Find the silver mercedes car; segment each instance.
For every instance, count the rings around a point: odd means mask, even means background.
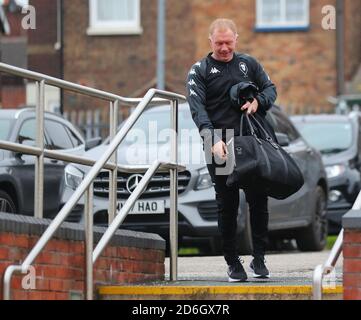
[[[328,190],[325,172],[319,152],[310,147],[301,136],[280,108],[274,106],[268,116],[277,133],[279,142],[296,160],[304,174],[305,184],[298,192],[285,200],[270,199],[270,240],[295,239],[300,250],[322,250],[326,244],[327,226],[325,215],[325,208]],[[178,173],[179,243],[192,241],[197,244],[208,244],[209,252],[216,254],[221,252],[221,243],[217,223],[217,213],[214,188],[206,166],[202,141],[192,119],[188,104],[181,104],[179,108],[178,158],[180,163],[186,166],[186,170]],[[157,159],[169,161],[170,121],[170,106],[157,106],[149,109],[142,114],[118,148],[118,163],[124,165],[150,164]],[[157,233],[167,240],[169,236],[169,202],[170,180],[169,173],[156,173],[146,189],[120,227],[138,231]],[[97,177],[94,182],[94,223],[98,225],[106,225],[108,220],[109,174],[105,169]],[[249,213],[244,193],[241,189],[238,222],[240,253],[245,254],[250,252],[252,248]],[[68,200],[89,170],[86,166],[70,164],[65,168],[64,185],[62,200],[63,204]],[[122,206],[142,177],[142,172],[134,174],[118,172],[118,209]],[[97,160],[107,147],[108,142],[106,139],[103,144],[86,152],[84,156]],[[84,207],[82,198],[74,209],[73,216],[77,213],[81,222]]]

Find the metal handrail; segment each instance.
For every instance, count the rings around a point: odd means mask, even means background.
[[[313,300],[322,300],[322,281],[325,276],[331,273],[334,269],[338,259],[342,251],[344,229],[341,230],[335,242],[327,259],[324,264],[317,265],[314,270],[313,277]],[[351,210],[361,210],[361,191],[360,191],[355,201]]]
[[[36,72],[20,68],[7,64],[0,62],[0,71],[31,80],[39,82],[43,81],[47,85],[53,86],[67,90],[73,92],[93,97],[112,102],[117,101],[121,102],[125,105],[129,106],[133,106],[141,102],[142,98],[134,98],[124,97],[100,90],[81,85],[60,79]],[[167,97],[162,99],[155,99],[151,102],[156,103],[168,103]],[[181,102],[185,100],[185,97],[180,95],[175,94]]]
[[[31,71],[6,64],[0,62],[0,72],[7,73],[24,78],[36,81],[37,95],[36,118],[36,149],[26,149],[29,151],[33,150],[36,154],[29,153],[36,156],[35,165],[35,179],[34,212],[36,217],[43,218],[43,184],[44,162],[44,146],[43,142],[44,124],[45,86],[46,85],[55,86],[66,90],[93,97],[105,100],[110,102],[110,139],[115,136],[117,125],[117,112],[120,101],[125,105],[133,106],[143,100],[136,98],[130,98],[124,97],[70,82],[43,74]],[[115,182],[117,174],[117,170],[115,168],[110,171],[110,206],[108,211],[109,217],[109,223],[114,217],[116,198]],[[169,103],[169,96],[164,96],[158,95],[159,99],[154,99],[148,105]],[[176,99],[180,101],[185,101],[185,97],[180,95],[174,94],[172,99]],[[113,163],[117,163],[117,157],[115,152],[111,159]],[[25,147],[22,151],[26,151]]]
[[[54,219],[25,259],[21,265],[12,265],[7,267],[4,277],[4,299],[10,299],[10,281],[14,272],[26,272],[32,263],[48,242],[82,196],[85,194],[85,221],[86,243],[86,260],[87,264],[86,277],[86,299],[93,299],[93,285],[92,281],[93,263],[109,241],[114,232],[114,227],[119,226],[144,188],[136,188],[137,192],[127,200],[119,218],[110,221],[110,228],[102,238],[101,244],[97,246],[97,251],[93,254],[93,241],[92,230],[93,226],[92,205],[93,181],[103,168],[109,169],[111,173],[109,181],[110,185],[110,206],[115,212],[116,196],[117,170],[121,169],[135,172],[148,167],[146,174],[140,182],[141,186],[146,186],[152,176],[158,169],[170,171],[171,188],[170,199],[170,212],[171,264],[171,280],[177,280],[177,227],[177,170],[184,170],[183,166],[177,165],[178,102],[185,101],[185,97],[181,95],[151,88],[142,99],[125,98],[44,75],[0,63],[0,71],[9,73],[38,81],[38,102],[36,114],[38,124],[37,133],[36,147],[31,147],[0,141],[0,147],[10,150],[32,154],[37,157],[36,168],[36,186],[42,191],[43,185],[40,178],[43,178],[43,161],[45,156],[66,161],[70,161],[93,166],[73,194]],[[43,142],[44,98],[44,90],[45,84],[56,86],[72,91],[111,101],[110,124],[110,141],[108,147],[101,157],[94,163],[89,159],[48,150],[44,150]],[[171,161],[167,163],[157,161],[151,166],[121,166],[117,165],[116,151],[119,145],[147,106],[151,104],[155,99],[158,104],[167,101],[171,101],[171,121],[173,129],[171,140]],[[119,101],[126,103],[140,102],[120,130],[116,134],[116,115]],[[36,195],[35,210],[42,210],[42,203]],[[107,163],[111,157],[114,163]],[[35,193],[39,192],[36,187]]]

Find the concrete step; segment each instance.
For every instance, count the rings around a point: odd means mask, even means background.
[[[242,283],[223,285],[208,283],[200,283],[196,281],[179,281],[175,282],[168,282],[156,283],[145,285],[102,286],[98,287],[98,299],[101,300],[312,300],[312,285],[287,285],[263,284],[259,283],[253,284]],[[337,285],[333,287],[324,288],[323,293],[324,300],[342,300],[343,290],[341,285]]]

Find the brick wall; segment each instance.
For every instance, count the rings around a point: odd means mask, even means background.
[[[24,86],[20,85],[0,85],[0,107],[7,108],[16,108],[21,105],[25,105],[26,101],[26,91]],[[1,77],[0,80],[1,82]]]
[[[140,35],[100,36],[87,36],[86,31],[89,24],[88,1],[78,0],[65,0],[64,10],[64,39],[65,43],[64,52],[64,79],[108,91],[124,96],[141,96],[151,87],[155,87],[156,83],[157,15],[157,0],[151,0],[141,1],[141,24],[144,32]],[[192,37],[186,36],[192,34],[194,31],[190,14],[190,1],[172,1],[167,1],[167,30],[166,37],[167,46],[166,53],[166,84],[168,89],[179,92],[184,92],[184,83],[188,67],[194,62],[194,54],[195,48]],[[108,108],[108,104],[101,101],[67,93],[65,93],[65,109],[82,108],[95,108],[99,107]]]
[[[54,45],[57,41],[57,1],[39,0],[30,0],[29,4],[35,7],[36,11],[36,30],[28,29],[28,61],[29,69],[38,72],[46,74],[51,76],[61,78],[60,66],[61,68],[60,51],[55,49]]]
[[[21,23],[24,16],[20,10],[13,12],[9,12],[8,8],[6,5],[4,8],[10,27],[10,35],[0,35],[0,61],[6,63],[18,66],[18,67],[27,68],[26,50],[27,36],[27,31],[22,28]],[[16,108],[20,105],[24,105],[26,101],[26,95],[24,83],[14,76],[5,75],[4,73],[0,73],[0,108]]]
[[[78,224],[64,223],[55,236],[46,246],[33,265],[36,272],[36,290],[22,290],[22,275],[15,275],[12,279],[12,298],[16,300],[67,300],[73,298],[83,298],[84,282],[84,231]],[[158,235],[148,234],[123,230],[119,230],[108,247],[104,251],[94,266],[94,285],[114,285],[159,280],[164,279],[164,254],[165,242]],[[0,299],[2,298],[2,287],[4,271],[8,265],[21,263],[49,224],[49,220],[0,213],[0,276],[1,280]],[[104,228],[94,227],[94,234],[95,242],[99,240],[105,229]]]
[[[191,0],[187,1],[167,0],[167,37],[166,84],[169,89],[185,94],[184,82],[190,66],[209,52],[208,33],[209,24],[216,18],[223,17],[234,19],[239,28],[239,40],[238,51],[249,53],[260,60],[277,86],[279,94],[278,104],[289,106],[291,112],[332,111],[334,107],[327,102],[327,97],[336,95],[336,32],[332,30],[324,30],[321,23],[323,18],[322,9],[324,5],[336,5],[336,0],[310,0],[310,27],[308,31],[292,32],[258,32],[254,31],[256,20],[255,0],[213,0],[203,1]],[[86,36],[88,24],[88,2],[79,0],[65,0],[65,79],[85,84],[126,96],[130,95],[142,88],[153,81],[156,75],[156,44],[157,0],[142,1],[141,20],[144,34],[133,36]],[[346,28],[345,32],[347,41],[346,56],[346,73],[349,78],[360,62],[360,33],[361,28],[360,9],[357,1],[346,0]],[[108,106],[104,103],[71,96],[66,99],[66,108]]]
[[[239,32],[238,51],[253,55],[262,63],[276,85],[278,90],[278,103],[287,106],[292,106],[291,111],[296,112],[308,111],[312,106],[315,112],[330,107],[325,98],[336,93],[336,61],[335,48],[336,42],[335,31],[324,31],[321,26],[322,17],[321,10],[324,5],[335,4],[335,0],[310,1],[311,5],[310,12],[311,23],[309,31],[295,32],[255,32],[256,14],[256,6],[254,0],[239,1],[235,0],[212,0],[208,1],[193,1],[193,15],[195,19],[195,27],[196,33],[195,38],[197,46],[197,60],[210,50],[207,41],[208,26],[216,17],[224,17],[233,19],[238,26]]]
[[[361,65],[361,5],[361,1],[346,0],[345,3],[345,61],[345,72],[346,80],[352,80],[352,78],[358,70]]]
[[[344,239],[343,240],[343,256],[344,260],[343,267],[343,272],[344,300],[361,300],[361,210],[352,210],[343,216]]]
[[[142,35],[118,36],[87,36],[86,31],[89,26],[89,14],[88,1],[78,0],[64,0],[64,7],[64,79],[91,86],[121,95],[129,95],[146,84],[155,77],[156,45],[156,20],[157,0],[142,1],[141,20],[143,31]],[[108,104],[96,99],[87,99],[77,95],[65,94],[65,109],[76,108],[108,107]]]

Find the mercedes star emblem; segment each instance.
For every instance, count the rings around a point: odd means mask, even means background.
[[[132,174],[128,179],[126,183],[126,187],[129,193],[132,193],[135,189],[139,183],[143,176],[139,174]]]

